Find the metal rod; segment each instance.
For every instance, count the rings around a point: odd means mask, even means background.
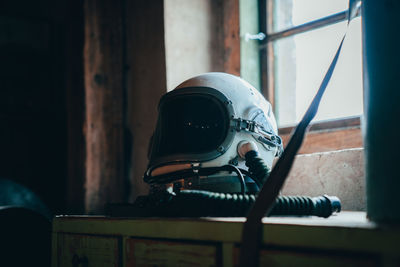
[[[288,37],[297,34],[305,32],[310,30],[315,29],[332,24],[342,21],[344,21],[347,17],[347,9],[346,11],[340,12],[333,15],[329,16],[316,20],[307,23],[282,31],[267,35],[267,37],[264,42],[266,43],[282,38]],[[261,46],[265,47],[266,45],[265,43]]]

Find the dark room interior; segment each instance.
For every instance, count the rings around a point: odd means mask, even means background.
[[[0,184],[1,266],[342,266],[400,266],[400,210],[397,199],[399,180],[397,165],[400,142],[397,137],[400,94],[398,88],[399,38],[397,13],[400,3],[394,0],[295,0],[82,0],[3,0],[0,4]],[[307,109],[319,89],[326,92],[307,123]]]

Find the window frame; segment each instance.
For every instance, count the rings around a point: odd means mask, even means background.
[[[303,24],[286,29],[278,32],[268,33],[269,25],[273,24],[273,0],[259,0],[259,24],[260,32],[266,33],[266,38],[260,42],[260,59],[261,85],[261,91],[271,104],[274,110],[276,109],[275,92],[274,69],[274,54],[273,45],[274,41],[291,36],[335,24],[346,20],[348,11],[344,11],[307,22]],[[329,132],[330,134],[347,130],[352,131],[358,128],[357,138],[362,139],[361,134],[361,116],[355,116],[353,117],[332,119],[313,123],[309,129],[310,133],[325,135]],[[317,152],[333,150],[336,146],[331,144],[327,147],[321,147],[320,144],[314,144],[306,141],[300,154],[308,152]],[[284,141],[289,137],[295,125],[287,127],[280,127],[279,132],[283,137]],[[350,147],[362,147],[362,141],[359,140],[353,144],[347,143],[344,146],[343,142],[336,145],[337,150]],[[360,17],[360,12],[356,15]],[[311,149],[310,146],[316,146]]]

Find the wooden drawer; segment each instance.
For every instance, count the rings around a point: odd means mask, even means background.
[[[308,266],[335,267],[339,266],[342,267],[370,267],[377,266],[373,258],[367,257],[363,258],[346,254],[347,255],[342,255],[333,253],[325,254],[327,253],[309,252],[305,252],[274,250],[262,250],[260,253],[260,266],[275,266],[279,267],[302,266]]]
[[[57,266],[62,267],[86,267],[90,266],[103,267],[116,267],[120,266],[120,252],[119,239],[116,237],[90,236],[86,235],[66,234],[58,234],[57,243]]]
[[[126,266],[132,267],[133,266],[215,266],[220,265],[220,254],[217,245],[207,245],[185,242],[144,239],[131,238],[126,240]]]
[[[279,267],[289,267],[293,266],[298,267],[307,267],[311,266],[316,267],[367,267],[374,267],[379,266],[377,258],[369,255],[353,255],[330,252],[318,252],[316,251],[300,252],[296,250],[264,249],[260,251],[260,266]],[[234,253],[234,266],[239,266],[239,257],[240,249],[235,246]]]

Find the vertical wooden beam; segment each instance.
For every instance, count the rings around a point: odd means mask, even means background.
[[[148,163],[147,154],[150,139],[154,130],[157,118],[157,109],[160,96],[167,92],[166,85],[166,70],[165,55],[164,32],[164,7],[163,0],[155,0],[151,1],[141,0],[136,1],[127,1],[126,11],[127,75],[127,85],[128,117],[127,119],[133,142],[130,178],[131,178],[131,201],[135,199],[138,195],[147,193],[148,187],[142,179]]]
[[[98,213],[103,211],[104,203],[123,201],[124,163],[123,153],[124,124],[123,61],[124,46],[122,13],[123,9],[123,0],[110,1],[102,0],[86,0],[84,4],[85,26],[84,58],[86,119],[85,125],[86,153],[86,184],[85,205],[87,213]]]
[[[223,6],[223,23],[224,57],[223,56],[224,64],[224,71],[228,73],[240,76],[240,40],[239,17],[239,0],[228,0],[222,2]]]

